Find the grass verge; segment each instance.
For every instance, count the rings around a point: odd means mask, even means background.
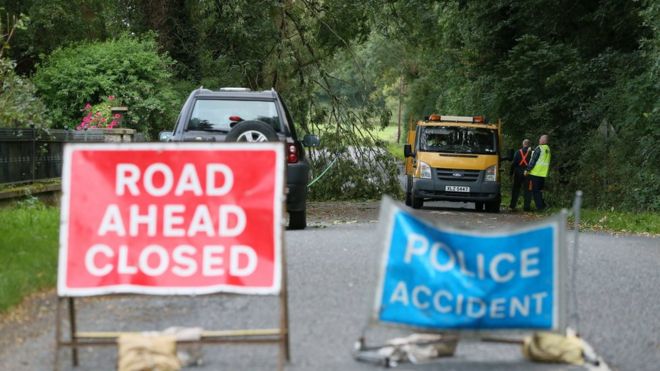
[[[42,289],[54,286],[56,281],[58,243],[59,208],[49,207],[44,206],[38,202],[22,202],[13,207],[0,209],[0,313],[19,303],[25,296]]]
[[[646,212],[627,212],[623,211],[583,209],[581,212],[581,219],[580,224],[581,228],[599,231],[606,231],[626,233],[631,233],[647,235],[660,235],[660,213]]]
[[[585,230],[605,232],[635,234],[645,236],[660,236],[660,213],[654,212],[638,212],[592,209],[582,209],[580,212],[580,229]],[[551,208],[537,215],[540,217],[557,213],[562,209],[556,208]],[[569,228],[574,225],[574,217],[569,214],[568,221]],[[502,203],[502,209],[505,209],[508,203]]]
[[[396,143],[397,131],[397,127],[395,123],[393,123],[388,126],[384,128],[378,129],[374,131],[374,135],[379,139],[385,142],[388,150],[392,155],[401,160],[405,159],[404,158],[403,153],[403,146],[405,139],[404,131],[401,134],[401,143]]]
[[[620,233],[627,233],[643,235],[660,235],[660,213],[647,211],[625,211],[613,209],[593,209],[583,208],[581,211],[581,216],[580,229],[587,230]],[[502,199],[501,206],[502,210],[507,210],[511,199],[511,179],[507,176],[502,176]],[[541,215],[549,215],[559,212],[562,208],[552,207]],[[522,209],[523,197],[521,193],[518,203],[518,210]],[[574,224],[573,218],[569,215],[569,227]],[[535,204],[532,200],[532,210]],[[565,207],[570,209],[570,204]]]

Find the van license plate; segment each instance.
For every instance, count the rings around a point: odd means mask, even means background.
[[[470,187],[466,186],[446,186],[445,189],[445,191],[452,192],[470,192]]]

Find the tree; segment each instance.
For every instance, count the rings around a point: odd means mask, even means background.
[[[174,0],[117,0],[118,5],[117,10],[119,18],[123,20],[132,33],[140,34],[155,32],[160,50],[167,52],[169,56],[177,62],[174,66],[175,77],[197,82],[201,80],[202,74],[200,67],[200,55],[202,51],[198,44],[200,40],[196,23],[209,16],[205,14],[195,14],[198,1]]]
[[[26,27],[16,33],[8,56],[16,62],[18,73],[25,75],[33,73],[36,65],[42,57],[67,44],[84,41],[102,41],[110,37],[119,36],[126,28],[125,24],[117,15],[117,2],[102,0],[24,0],[18,1],[0,0],[0,5],[10,17],[24,14],[27,18]]]
[[[575,189],[585,189],[586,205],[658,209],[658,165],[647,160],[657,155],[658,132],[653,122],[658,122],[658,65],[657,42],[658,6],[654,1],[622,2],[551,0],[516,1],[512,0],[486,0],[478,2],[460,1],[433,2],[417,1],[390,1],[375,7],[373,23],[390,41],[406,45],[405,51],[415,59],[416,74],[405,74],[409,93],[406,106],[417,118],[432,111],[454,114],[486,114],[489,118],[503,118],[505,133],[517,141],[525,137],[536,139],[542,133],[551,133],[553,153],[553,167],[549,183],[553,204],[568,204]],[[603,153],[602,137],[595,134],[602,122],[608,122],[616,131],[618,139],[610,139],[607,155]],[[628,171],[631,158],[642,167]],[[645,143],[641,147],[630,143]]]
[[[36,127],[48,126],[49,120],[44,103],[36,96],[36,90],[34,86],[30,81],[19,76],[13,70],[14,64],[8,60],[0,58],[0,81],[2,82],[0,86],[0,127],[28,127],[32,125]]]
[[[0,127],[27,127],[31,125],[35,127],[40,127],[49,123],[44,103],[35,95],[36,90],[33,84],[28,80],[17,75],[14,71],[15,64],[4,57],[5,53],[9,47],[9,44],[16,31],[25,28],[25,17],[11,17],[7,16],[8,21],[5,28],[0,18],[0,53]]]

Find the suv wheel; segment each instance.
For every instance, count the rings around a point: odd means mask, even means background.
[[[256,121],[246,121],[238,123],[227,135],[225,141],[230,142],[262,142],[275,141],[278,139],[275,130],[264,122],[255,120]]]
[[[289,214],[289,223],[288,228],[291,230],[300,230],[305,228],[306,226],[306,210],[301,210],[303,211],[290,211]]]

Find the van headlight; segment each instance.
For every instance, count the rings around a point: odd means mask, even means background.
[[[432,177],[431,168],[427,163],[419,161],[418,166],[418,172],[419,178],[426,179],[431,179]]]
[[[495,182],[497,179],[497,165],[495,165],[488,167],[485,171],[485,181],[490,181]]]

